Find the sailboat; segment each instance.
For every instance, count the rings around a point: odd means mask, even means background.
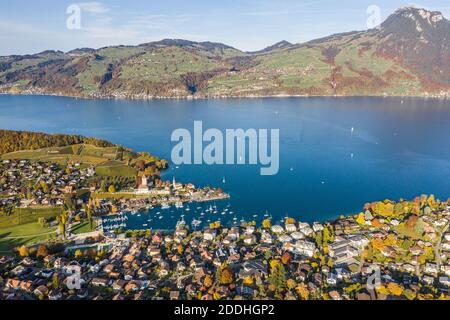
[[[226,182],[225,177],[223,177],[222,182],[224,185]]]

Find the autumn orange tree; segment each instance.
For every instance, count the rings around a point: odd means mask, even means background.
[[[39,258],[43,258],[47,256],[48,254],[48,250],[46,246],[44,245],[40,245],[37,251],[36,256]]]
[[[222,268],[218,269],[218,279],[220,284],[224,285],[228,285],[232,283],[233,281],[233,274],[229,267],[227,266],[223,266]]]
[[[287,252],[286,252],[282,255],[281,260],[284,265],[288,265],[291,261],[291,255]]]
[[[403,288],[399,285],[393,282],[392,282],[388,284],[387,289],[389,292],[391,294],[395,296],[401,296],[403,292]]]

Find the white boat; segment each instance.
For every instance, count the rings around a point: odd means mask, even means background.
[[[222,181],[223,185],[224,184],[226,183],[225,176]]]
[[[148,224],[144,224],[141,226],[146,227],[148,226]]]

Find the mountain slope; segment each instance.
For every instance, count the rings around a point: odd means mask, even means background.
[[[439,13],[413,8],[403,8],[396,11],[377,28],[365,31],[343,33],[297,45],[284,41],[257,52],[243,52],[224,44],[170,39],[133,46],[106,47],[97,50],[86,48],[73,50],[69,52],[47,51],[33,55],[0,57],[0,92],[17,93],[40,93],[89,97],[145,98],[227,97],[285,95],[405,95],[419,96],[428,95],[450,96],[450,22]]]

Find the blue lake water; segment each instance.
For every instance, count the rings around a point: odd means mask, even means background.
[[[193,129],[194,120],[202,120],[204,128],[232,129],[267,128],[280,129],[280,170],[276,176],[260,176],[259,166],[240,165],[196,165],[172,166],[163,176],[170,181],[174,175],[179,182],[191,182],[199,186],[209,185],[222,188],[231,194],[231,199],[217,204],[219,214],[204,215],[202,221],[220,219],[224,222],[231,222],[233,218],[251,220],[255,214],[260,221],[266,212],[276,219],[291,216],[305,221],[328,220],[346,214],[358,212],[366,202],[387,199],[411,198],[424,193],[447,199],[450,195],[450,101],[430,99],[380,98],[307,98],[177,101],[145,101],[91,100],[38,96],[0,96],[0,128],[86,135],[103,138],[139,151],[147,151],[169,160],[173,144],[170,140],[172,130],[179,128]],[[210,203],[199,209],[192,203],[190,211],[171,209],[166,212],[159,210],[133,218],[132,226],[148,225],[155,228],[171,228],[183,213],[187,219],[199,218]],[[223,208],[228,208],[228,212],[222,215]],[[157,216],[158,211],[162,212],[163,218]]]

